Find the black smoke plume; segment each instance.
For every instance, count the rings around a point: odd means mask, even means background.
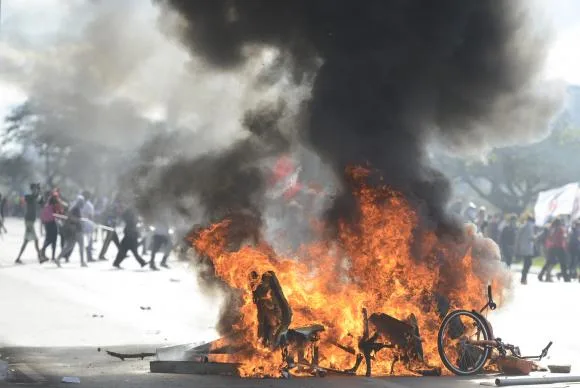
[[[191,220],[202,219],[208,222],[217,222],[227,217],[248,218],[253,221],[246,223],[246,232],[239,231],[234,239],[240,243],[245,239],[256,235],[260,228],[260,215],[266,184],[261,160],[285,151],[289,145],[289,141],[280,130],[278,123],[285,111],[285,105],[281,103],[258,108],[245,113],[242,123],[248,135],[218,152],[202,152],[196,156],[186,157],[178,152],[189,144],[195,146],[197,141],[203,143],[203,139],[195,134],[184,132],[164,132],[155,137],[141,147],[138,164],[122,179],[134,195],[135,204],[145,218],[150,221],[156,221],[167,216],[168,208],[174,212],[168,216],[173,219]],[[199,215],[197,203],[202,203],[204,214]]]
[[[448,180],[427,165],[425,151],[426,143],[435,137],[454,150],[471,150],[536,138],[547,128],[547,120],[554,107],[553,99],[536,94],[536,76],[542,65],[545,42],[532,32],[531,22],[521,2],[513,0],[294,0],[290,1],[252,0],[158,0],[180,13],[187,21],[183,37],[192,54],[204,58],[210,66],[231,70],[243,64],[259,46],[275,48],[281,57],[278,62],[284,64],[298,82],[306,75],[313,76],[312,94],[306,109],[308,120],[302,132],[304,142],[314,149],[342,177],[348,165],[370,165],[384,178],[383,182],[401,191],[417,203],[431,227],[441,231],[456,230],[446,216],[445,207],[450,193]],[[352,216],[354,208],[345,177],[343,195],[337,198],[330,212],[331,221]]]

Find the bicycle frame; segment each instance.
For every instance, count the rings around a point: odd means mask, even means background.
[[[515,357],[519,359],[530,360],[537,360],[539,361],[547,355],[548,351],[552,344],[551,340],[546,347],[542,351],[540,355],[536,356],[521,356],[519,349],[519,347],[509,344],[504,343],[500,338],[495,338],[491,324],[482,314],[486,309],[495,310],[497,306],[492,297],[492,289],[490,284],[488,287],[488,300],[486,304],[479,312],[471,311],[482,319],[482,320],[487,326],[492,339],[488,340],[469,340],[465,343],[475,346],[487,347],[498,350],[499,353],[503,356],[507,355],[508,350],[514,358]]]

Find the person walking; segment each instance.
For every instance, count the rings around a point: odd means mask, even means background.
[[[517,234],[516,249],[516,255],[523,258],[523,267],[521,275],[521,284],[527,284],[527,276],[532,264],[532,260],[535,252],[535,235],[534,231],[535,227],[535,220],[533,216],[528,216],[525,223],[520,227]]]
[[[170,229],[167,223],[163,222],[158,222],[154,225],[154,229],[152,239],[152,248],[150,264],[150,268],[153,270],[158,270],[155,263],[155,257],[157,253],[161,251],[163,255],[160,265],[165,268],[169,268],[166,262],[171,251],[172,245],[171,240]]]
[[[3,233],[5,234],[7,233],[7,229],[5,227],[5,214],[6,202],[6,197],[4,196],[0,193],[0,237]]]
[[[25,205],[25,233],[24,240],[17,258],[14,264],[23,264],[21,257],[27,246],[30,241],[33,241],[37,253],[38,259],[41,264],[47,261],[47,260],[41,253],[38,242],[38,238],[35,229],[35,224],[37,217],[39,203],[40,185],[38,184],[31,184],[30,187],[31,192],[24,197]]]
[[[546,262],[538,277],[542,281],[545,274],[545,281],[552,282],[552,271],[554,266],[559,262],[561,269],[561,274],[565,282],[569,282],[570,280],[568,273],[567,258],[566,248],[567,244],[566,232],[562,224],[561,219],[557,218],[551,223],[546,242],[547,253]]]
[[[60,260],[65,257],[67,261],[74,249],[75,245],[79,245],[80,261],[81,267],[88,267],[84,259],[84,238],[82,218],[82,209],[84,205],[84,199],[79,197],[74,205],[69,211],[66,219],[63,225],[63,229],[65,229],[65,233],[66,239],[64,247],[56,261],[56,265],[60,268]]]
[[[476,222],[477,227],[479,232],[480,233],[485,236],[489,235],[488,234],[488,229],[489,225],[488,218],[487,216],[485,207],[481,206],[479,210],[477,215]]]
[[[113,266],[121,270],[121,264],[127,256],[127,252],[131,251],[142,268],[148,264],[139,254],[138,249],[139,239],[138,220],[136,215],[132,208],[127,208],[122,215],[122,219],[125,225],[124,228],[124,235],[120,245],[118,253],[113,265]]]
[[[41,250],[42,256],[46,258],[46,249],[50,246],[52,249],[52,255],[51,257],[52,261],[55,261],[56,248],[58,235],[58,229],[57,222],[55,216],[58,211],[57,206],[58,204],[57,199],[53,194],[48,200],[42,209],[40,218],[45,230],[45,238],[43,246]]]
[[[503,261],[505,262],[508,268],[510,268],[512,263],[515,252],[516,239],[517,235],[517,217],[514,215],[510,216],[508,224],[502,229],[500,237],[500,247]]]
[[[93,243],[94,221],[95,211],[94,206],[91,201],[92,196],[90,192],[85,191],[81,194],[84,200],[84,204],[81,210],[83,231],[83,233],[87,241],[86,248],[87,262],[94,262],[93,255]]]
[[[487,236],[499,245],[499,239],[500,235],[499,226],[502,216],[501,214],[494,214],[491,219],[491,220],[488,225],[487,230]]]
[[[99,260],[105,261],[107,260],[106,255],[111,242],[113,242],[117,248],[117,252],[120,248],[120,241],[118,235],[116,231],[117,225],[117,221],[121,212],[121,207],[118,198],[115,198],[106,208],[103,215],[105,219],[104,223],[110,229],[104,229],[106,233],[101,250],[99,254]]]
[[[570,233],[568,241],[568,250],[570,258],[570,263],[569,274],[571,279],[578,278],[577,269],[580,262],[580,221],[576,220],[573,224]]]

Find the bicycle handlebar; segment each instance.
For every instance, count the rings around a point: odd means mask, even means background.
[[[542,350],[540,357],[540,359],[544,358],[547,354],[550,347],[551,347],[553,343],[551,340],[546,347]]]

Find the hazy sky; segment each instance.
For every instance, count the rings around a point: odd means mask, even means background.
[[[580,84],[580,0],[531,0],[530,3],[536,3],[541,10],[538,15],[554,27],[555,37],[547,64],[546,73],[549,78],[560,78],[570,83]],[[0,50],[4,47],[1,43],[9,43],[15,40],[22,42],[41,43],[45,40],[50,40],[52,36],[62,30],[62,19],[66,13],[67,8],[80,0],[0,0],[2,8],[0,30]],[[0,72],[0,117],[4,115],[10,106],[23,100],[25,96],[17,87],[6,82]],[[75,31],[74,26],[67,26],[67,31]],[[137,0],[101,0],[124,2]],[[148,8],[147,0],[139,0]]]

